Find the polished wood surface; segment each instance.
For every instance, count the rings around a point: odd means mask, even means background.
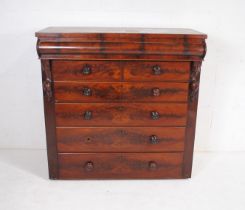
[[[191,44],[191,43],[185,44],[185,40],[181,41],[181,42],[172,39],[172,43],[170,45],[168,42],[164,43],[163,42],[159,43],[144,43],[142,48],[142,43],[138,42],[120,42],[122,43],[114,42],[103,42],[103,44],[100,42],[60,42],[58,46],[56,42],[40,42],[39,47],[39,52],[42,54],[52,54],[56,53],[61,54],[76,54],[74,53],[85,54],[96,53],[105,54],[109,53],[114,54],[120,53],[127,54],[164,54],[175,55],[175,54],[194,55],[201,56],[203,53],[203,42]]]
[[[43,92],[44,109],[45,117],[46,138],[47,148],[48,159],[49,173],[49,178],[52,179],[57,179],[58,177],[58,156],[57,152],[56,133],[56,128],[55,109],[54,96],[52,92],[53,86],[52,82],[51,84],[52,78],[51,69],[51,65],[49,60],[42,60],[41,63],[42,74]]]
[[[117,101],[121,101],[122,99],[122,84],[120,83],[101,83],[93,82],[95,83],[89,82],[85,83],[63,82],[55,82],[55,88],[56,102],[96,102]]]
[[[72,81],[119,81],[121,78],[121,71],[120,62],[104,61],[56,61],[56,60],[52,62],[53,74],[55,82],[56,81],[65,81],[63,80]],[[90,69],[87,73],[85,72],[84,71],[86,67]]]
[[[185,127],[122,127],[118,128],[112,127],[80,127],[78,128],[56,128],[57,137],[58,151],[62,153],[63,152],[143,152],[147,151],[152,152],[179,151],[184,151]]]
[[[94,28],[93,30],[86,31],[87,28],[73,29],[75,28],[53,28],[35,33],[38,38],[37,50],[40,58],[45,59],[77,59],[82,60],[87,59],[91,60],[104,59],[108,60],[113,59],[113,60],[130,59],[158,59],[163,60],[167,55],[170,60],[178,59],[176,60],[202,60],[206,51],[206,46],[205,41],[206,35],[192,30],[188,30],[188,33],[184,33],[186,30],[166,29],[155,30],[155,34],[153,29],[148,29],[142,30],[142,33],[132,33],[132,30],[124,30],[125,32],[115,29],[113,34],[109,31],[105,33],[103,31],[108,31],[105,29],[102,31]],[[165,31],[168,33],[161,33],[161,31]],[[154,33],[147,33],[151,31]],[[136,29],[135,32],[140,30]]]
[[[55,81],[104,81],[142,81],[168,81],[189,82],[189,77],[191,62],[164,62],[154,61],[150,62],[144,61],[139,62],[137,61],[58,61],[52,61],[53,75]],[[87,66],[91,71],[85,75],[83,71]],[[154,68],[159,68],[159,72],[157,74]]]
[[[132,62],[124,62],[124,77],[125,81],[155,81],[153,82],[160,81],[169,81],[188,82],[189,80],[190,66],[190,62],[156,62],[158,61],[150,62],[134,62],[130,61]],[[159,73],[155,73],[154,68],[154,67],[158,67],[159,69]]]
[[[57,126],[61,127],[88,126],[186,126],[187,104],[183,103],[182,104],[168,103],[140,104],[142,103],[83,103],[79,104],[71,103],[66,104],[60,103],[55,105],[56,117],[56,122]],[[84,116],[86,111],[90,111],[92,115],[91,119],[87,120]],[[159,119],[152,119],[152,112],[159,112]]]
[[[162,83],[158,82],[148,83],[113,83],[85,82],[81,83],[67,82],[54,82],[55,98],[56,102],[120,102],[121,101],[136,102],[186,102],[188,98],[188,83]]]
[[[162,83],[158,82],[146,83],[140,83],[134,82],[136,83],[123,83],[122,86],[122,98],[124,101],[133,102],[145,102],[149,103],[156,102],[186,102],[188,97],[187,95],[188,91],[188,83]]]
[[[207,35],[190,29],[155,29],[133,28],[55,27],[51,27],[36,33],[37,41],[37,52],[42,64],[42,76],[49,171],[50,179],[136,179],[185,178],[191,177],[199,87],[201,64],[206,52],[206,41]]]
[[[201,70],[201,62],[192,62],[191,72],[190,77],[190,86],[188,106],[187,119],[186,137],[185,140],[185,147],[183,163],[183,177],[186,178],[190,178],[192,170],[193,154],[194,147],[195,133],[196,120],[197,112],[198,101],[199,89],[200,78]]]
[[[150,178],[148,179],[157,178],[181,178],[182,174],[182,169],[183,153],[178,153],[81,153],[71,154],[67,153],[59,154],[60,178],[63,179],[120,179],[127,177],[128,178]]]

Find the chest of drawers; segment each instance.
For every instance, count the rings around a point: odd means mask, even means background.
[[[154,29],[132,28],[94,28],[50,27],[36,33],[37,40],[37,51],[41,62],[48,159],[49,167],[49,175],[51,179],[143,179],[176,178],[190,178],[191,174],[198,96],[201,63],[206,53],[205,34],[189,29]]]

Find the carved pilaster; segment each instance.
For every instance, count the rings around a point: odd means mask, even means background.
[[[188,108],[187,120],[186,131],[185,145],[183,163],[183,177],[187,178],[191,177],[192,165],[193,156],[194,144],[195,137],[196,117],[197,111],[199,86],[200,77],[201,65],[201,61],[193,61],[191,64],[190,85],[189,95]]]
[[[201,70],[201,62],[193,62],[192,65],[191,69],[190,84],[190,92],[189,97],[190,95],[190,101],[192,101],[196,100],[198,95],[199,89],[200,72]]]
[[[52,74],[51,73],[51,61],[49,60],[41,60],[42,76],[43,87],[44,99],[45,122],[46,131],[47,147],[48,159],[49,171],[49,175],[50,179],[57,179],[58,177],[58,163],[56,135],[56,131],[55,110],[55,106],[53,94]]]
[[[48,101],[51,101],[52,99],[52,94],[53,96],[52,89],[52,80],[51,76],[50,65],[48,61],[44,61],[40,63],[42,64],[43,83],[43,87],[44,97],[46,97]]]

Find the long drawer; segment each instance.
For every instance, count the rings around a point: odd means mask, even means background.
[[[85,127],[81,128],[56,128],[57,142],[58,152],[147,152],[183,151],[184,149],[185,127],[133,127],[122,127],[118,128],[106,127],[88,127],[90,128]]]
[[[162,102],[169,101],[183,102],[187,101],[188,91],[188,83],[153,82],[151,83],[146,82],[144,83],[130,83],[124,82],[120,83],[110,82],[99,83],[95,82],[55,82],[54,86],[55,90],[55,98],[56,102],[94,102],[117,101],[126,101],[131,102],[135,101],[144,102]]]
[[[79,179],[81,178],[86,179],[116,179],[139,178],[182,178],[182,172],[183,152],[177,153],[72,153],[60,154],[58,155],[59,165],[59,179]]]
[[[137,103],[94,103],[72,103],[59,103],[55,104],[56,120],[56,125],[59,127],[89,126],[151,126],[186,126],[187,103],[181,103],[177,104],[173,103],[151,103],[147,104]]]

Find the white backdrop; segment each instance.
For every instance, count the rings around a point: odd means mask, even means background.
[[[207,44],[208,48],[207,55],[202,67],[201,85],[195,149],[199,151],[245,151],[245,40],[245,0],[168,0],[123,0],[119,1],[113,0],[42,0],[38,1],[32,0],[0,0],[0,103],[0,148],[46,148],[45,139],[40,64],[36,53],[34,32],[48,26],[100,26],[131,27],[173,27],[192,28],[208,34]]]

